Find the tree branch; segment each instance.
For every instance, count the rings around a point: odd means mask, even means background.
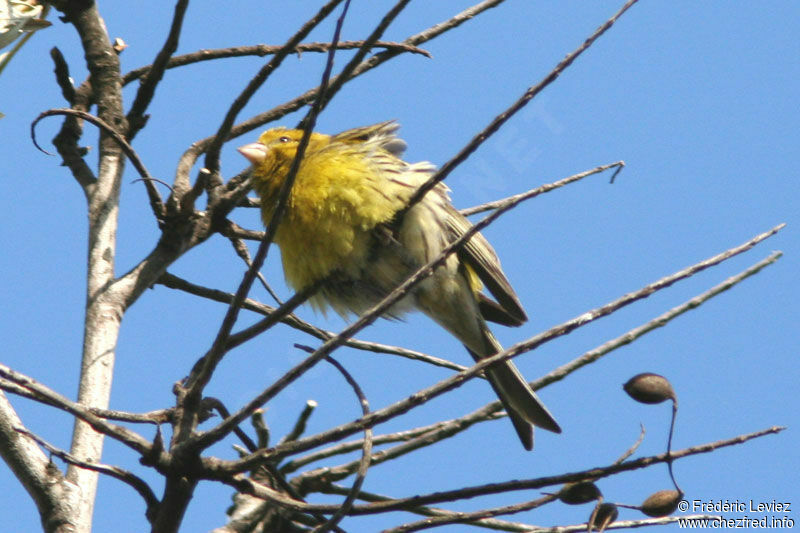
[[[523,342],[518,343],[491,357],[482,360],[471,367],[386,408],[374,411],[368,416],[312,436],[279,446],[269,452],[270,456],[281,457],[313,448],[323,443],[333,441],[404,413],[447,391],[457,387],[490,365],[510,358],[533,349],[632,303],[648,296],[679,281],[746,251],[783,228],[781,224],[741,245],[737,246],[659,280],[609,303],[560,324]],[[285,381],[296,377],[320,353],[331,343],[336,342],[334,338],[317,351],[315,355],[305,360],[255,398],[252,402],[214,428],[199,436],[201,440],[218,438],[222,429],[231,424],[245,413],[260,406],[285,385]],[[236,469],[246,469],[248,461],[258,459],[254,456],[240,460]],[[354,329],[358,321],[343,331],[339,336],[344,336]],[[502,208],[492,214],[496,215],[501,212]]]
[[[447,162],[417,190],[409,200],[406,210],[421,200],[435,185],[443,180],[459,165],[464,161],[484,142],[492,135],[498,131],[502,125],[521,109],[546,87],[550,84],[602,35],[638,0],[628,0],[624,6],[603,24],[575,50],[569,54],[541,81],[527,89],[519,99],[497,116],[457,154]]]
[[[76,458],[67,452],[50,444],[42,438],[23,428],[16,428],[17,432],[27,437],[46,449],[49,453],[58,457],[67,463],[71,465],[107,475],[125,483],[134,489],[143,499],[147,508],[146,514],[150,516],[154,513],[158,506],[159,502],[154,493],[147,483],[142,479],[127,470],[117,467],[94,462],[83,461]],[[51,468],[53,470],[58,468]]]
[[[165,211],[160,195],[154,184],[157,180],[153,178],[136,152],[121,133],[115,130],[112,126],[101,119],[84,111],[66,108],[67,109],[52,109],[43,112],[31,123],[31,137],[34,144],[39,150],[50,155],[37,143],[35,135],[35,127],[41,120],[47,117],[60,115],[73,116],[92,123],[106,133],[117,143],[124,154],[129,158],[144,182],[153,212],[159,222],[163,223]]]
[[[68,482],[57,468],[51,468],[49,460],[33,442],[17,430],[24,427],[22,422],[4,394],[0,391],[0,455],[9,467],[36,504],[45,531],[50,532],[66,533],[74,522],[73,505],[80,497],[78,487]]]
[[[121,149],[118,143],[102,128],[99,137],[99,165],[96,182],[84,187],[88,200],[89,235],[86,303],[83,350],[78,395],[78,404],[102,408],[108,407],[112,381],[115,353],[122,311],[119,295],[112,295],[109,286],[113,282],[120,185],[124,167]],[[121,78],[118,57],[111,44],[96,3],[78,2],[59,3],[66,18],[75,28],[80,37],[89,74],[90,92],[97,106],[97,116],[118,131],[125,131],[127,127],[122,108]],[[90,532],[96,491],[98,474],[70,465],[67,470],[66,478],[81,489],[73,519],[76,533]],[[91,461],[102,456],[103,436],[81,419],[76,419],[70,453],[80,460]],[[72,168],[84,171],[85,167],[78,160],[74,143],[78,137],[67,137],[59,149]],[[88,97],[78,105],[88,105]]]
[[[188,0],[177,0],[175,7],[172,23],[166,40],[144,77],[140,85],[127,117],[128,127],[126,134],[127,140],[132,140],[145,125],[147,120],[144,113],[154,97],[157,85],[162,79],[170,58],[177,49],[184,18],[188,5]]]
[[[419,506],[473,498],[475,497],[521,490],[529,490],[593,479],[601,479],[622,472],[631,471],[703,453],[709,453],[721,448],[742,444],[748,441],[768,435],[780,433],[785,427],[773,426],[758,431],[687,448],[667,454],[649,456],[610,465],[557,475],[472,486],[368,504],[354,506],[348,514],[352,516],[381,513],[413,509]],[[271,499],[281,505],[286,505],[295,510],[305,512],[333,513],[337,511],[339,505],[313,505],[282,498],[275,498],[271,492],[251,483],[241,483],[241,477],[228,478],[218,470],[220,463],[216,461],[204,463],[207,469],[205,474],[211,479],[218,479],[248,494]]]
[[[220,49],[205,49],[187,54],[171,57],[167,63],[166,70],[205,61],[235,57],[243,57],[252,56],[263,57],[267,55],[273,55],[283,50],[284,45],[270,45],[260,44],[224,48]],[[422,55],[431,59],[432,55],[428,51],[405,43],[384,41],[377,41],[372,45],[376,47]],[[326,53],[330,51],[333,43],[323,42],[297,44],[290,52],[299,55],[305,52],[313,52]],[[149,65],[132,70],[123,76],[123,86],[147,75],[153,65]],[[336,49],[341,50],[357,49],[363,46],[364,41],[342,41],[336,44]]]

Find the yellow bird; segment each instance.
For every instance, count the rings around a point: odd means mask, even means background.
[[[350,313],[361,314],[385,297],[409,276],[472,226],[451,204],[446,186],[440,183],[397,219],[416,189],[436,171],[429,162],[409,163],[400,159],[407,145],[395,135],[399,126],[391,121],[330,135],[312,133],[275,238],[281,253],[286,280],[296,291],[319,281],[323,284],[310,303],[322,311],[330,307],[346,318]],[[478,233],[457,253],[386,313],[388,317],[397,317],[416,307],[460,340],[476,361],[498,353],[503,349],[486,325],[486,320],[515,327],[528,319],[502,269],[497,255],[486,239]],[[304,132],[298,129],[274,128],[263,133],[256,142],[240,147],[238,151],[252,163],[252,184],[261,200],[262,220],[268,223]],[[526,450],[533,449],[533,425],[558,433],[561,428],[510,360],[490,367],[485,375],[505,408]],[[481,293],[484,284],[496,301]]]

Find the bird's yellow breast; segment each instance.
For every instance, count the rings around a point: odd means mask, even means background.
[[[322,148],[309,150],[301,165],[291,192],[285,215],[278,228],[275,239],[281,250],[284,272],[288,283],[296,289],[300,289],[338,270],[349,276],[358,277],[359,272],[366,267],[370,253],[371,231],[377,224],[391,220],[394,214],[405,205],[411,191],[392,182],[361,151],[343,149],[340,144],[335,150]],[[254,175],[254,184],[262,199],[264,223],[268,223],[281,185],[285,179],[289,169],[281,167],[262,173],[257,171]]]

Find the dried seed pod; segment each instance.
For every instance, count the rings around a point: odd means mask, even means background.
[[[595,528],[600,532],[604,531],[606,527],[618,517],[619,513],[617,506],[612,503],[604,503],[597,506],[593,512],[593,517],[591,520],[590,529]]]
[[[559,492],[558,497],[561,502],[570,505],[577,505],[586,503],[593,501],[598,500],[602,495],[598,487],[593,482],[587,481],[565,484]]]
[[[657,404],[669,399],[676,401],[676,395],[671,385],[667,379],[660,375],[652,373],[640,373],[629,380],[623,385],[623,389],[635,400],[642,403],[651,404]]]
[[[683,496],[682,493],[676,490],[661,490],[649,496],[641,505],[641,511],[648,516],[655,517],[667,516],[675,512]]]

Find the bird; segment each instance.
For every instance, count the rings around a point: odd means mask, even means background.
[[[457,211],[451,203],[448,186],[440,182],[409,208],[408,204],[415,191],[435,173],[436,167],[427,161],[410,163],[402,159],[407,144],[397,136],[398,122],[388,121],[331,135],[312,132],[289,195],[286,209],[273,238],[279,248],[286,282],[297,291],[318,283],[318,291],[309,299],[312,306],[323,313],[330,308],[344,317],[364,313],[473,226],[468,219]],[[420,310],[461,342],[476,362],[502,351],[502,347],[487,325],[487,321],[515,327],[527,321],[527,314],[502,269],[496,253],[484,236],[476,232],[457,253],[451,254],[441,266],[383,314],[388,318],[400,318],[411,310]],[[251,184],[259,199],[263,224],[269,223],[303,135],[304,130],[276,127],[261,134],[257,141],[237,148],[251,164]],[[507,413],[525,450],[534,449],[533,425],[560,434],[560,426],[510,359],[487,367],[484,373]],[[494,299],[483,293],[484,286]]]

